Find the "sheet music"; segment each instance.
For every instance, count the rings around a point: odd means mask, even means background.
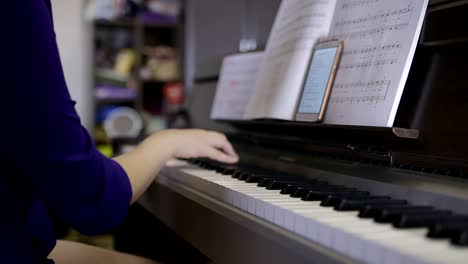
[[[211,114],[211,119],[234,120],[240,120],[244,119],[244,113],[252,93],[254,89],[260,65],[261,65],[264,53],[262,52],[255,52],[253,53],[237,54],[226,57],[223,61],[222,67]]]
[[[325,119],[325,123],[332,124],[366,125],[371,126],[383,126],[392,127],[412,61],[421,29],[426,9],[429,0],[339,0],[336,7],[334,20],[329,34],[334,38],[345,40],[344,52],[335,82]]]
[[[264,64],[261,68],[255,91],[247,109],[245,117],[249,119],[260,118],[293,119],[295,108],[308,62],[313,48],[319,38],[327,36],[332,22],[336,0],[283,0],[267,44]]]

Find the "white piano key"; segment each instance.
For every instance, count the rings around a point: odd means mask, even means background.
[[[433,261],[437,263],[443,262],[448,263],[466,263],[468,259],[467,251],[460,250],[448,244],[447,241],[431,239],[425,237],[426,232],[416,232],[412,230],[403,230],[399,232],[407,234],[408,238],[401,241],[385,241],[384,246],[391,246],[397,252],[404,252],[406,258],[413,256],[417,256],[421,259],[427,259],[427,261]]]
[[[359,219],[355,213],[336,212],[331,208],[319,206],[319,202],[307,202],[281,194],[277,190],[273,191],[258,187],[253,183],[247,183],[210,171],[184,164],[183,173],[173,173],[170,177],[177,181],[191,186],[220,200],[233,205],[243,210],[254,214],[272,223],[279,225],[313,241],[320,243],[357,260],[368,263],[466,263],[468,258],[467,250],[452,246],[445,240],[439,241],[426,238],[424,229],[399,230],[388,224],[379,224],[367,219]]]
[[[395,258],[402,259],[396,255],[395,257],[395,252],[389,253],[393,249],[384,244],[384,241],[400,241],[407,238],[404,234],[400,233],[395,230],[386,231],[370,233],[372,232],[364,233],[357,237],[357,240],[355,236],[356,244],[350,244],[353,246],[357,246],[364,250],[364,260],[368,263],[376,263],[380,262],[383,263],[387,258],[387,261],[395,261]],[[351,247],[348,253],[351,255],[357,249],[355,247]]]
[[[337,221],[339,222],[342,221],[356,222],[355,217],[350,215],[339,215],[332,213],[327,214],[318,216],[314,216],[314,221],[311,223],[315,223],[316,226],[319,226],[316,233],[316,237],[320,243],[329,247],[332,247],[334,233],[331,224],[332,222]]]
[[[265,209],[269,204],[268,198],[267,200],[266,198],[262,199],[261,198],[255,200],[255,207],[256,207],[255,211],[255,215],[256,215],[261,218],[265,218],[266,219],[265,213],[266,209]],[[277,197],[270,197],[270,201],[272,198],[273,200]]]
[[[343,223],[339,228],[339,224],[335,225],[334,230],[334,241],[332,247],[335,249],[348,254],[352,256],[357,259],[366,260],[366,244],[359,238],[361,234],[368,233],[380,233],[388,231],[392,228],[390,225],[376,225],[371,221],[365,221],[360,219],[353,223]]]
[[[371,234],[361,233],[358,238],[367,242],[364,247],[366,263],[375,263],[380,260],[385,263],[391,263],[397,261],[404,263],[413,263],[416,256],[419,260],[427,259],[423,262],[433,263],[431,262],[440,263],[436,259],[440,258],[451,261],[447,263],[456,263],[467,259],[466,251],[460,251],[450,246],[447,241],[441,241],[425,238],[427,230],[423,228],[404,230],[392,228],[389,230],[381,233]],[[355,249],[351,249],[351,253]],[[443,256],[450,256],[448,257],[441,257]]]
[[[285,212],[285,224],[287,229],[291,230],[295,230],[296,223],[297,221],[297,217],[300,215],[309,214],[313,214],[315,218],[325,214],[329,214],[330,212],[330,208],[317,206],[309,205],[308,205],[301,208],[291,208],[287,207],[287,209]],[[306,220],[306,225],[307,223],[307,218]]]
[[[264,218],[265,212],[265,205],[267,204],[265,201],[265,199],[270,198],[277,198],[273,196],[267,194],[267,195],[258,194],[256,195],[252,195],[249,199],[249,204],[248,206],[249,210],[252,210],[253,214],[258,216]]]
[[[273,222],[283,227],[285,227],[285,220],[286,212],[290,206],[298,207],[300,208],[305,207],[304,202],[298,199],[293,198],[289,197],[290,200],[282,201],[274,201],[266,207],[266,209],[267,219],[269,216],[272,218],[272,222]]]
[[[329,226],[326,229],[330,230],[332,239],[331,244],[331,248],[336,250],[345,254],[351,255],[354,259],[365,260],[364,243],[358,239],[360,233],[370,232],[375,233],[388,231],[393,228],[389,225],[375,225],[372,221],[368,220],[360,219],[354,215],[350,220],[346,221],[335,221],[325,222]]]
[[[406,257],[402,250],[394,251],[390,245],[391,243],[401,244],[401,240],[408,242],[412,239],[411,234],[404,233],[390,225],[379,225],[370,221],[366,222],[367,221],[362,221],[354,224],[340,226],[343,230],[343,234],[341,238],[344,239],[349,238],[349,247],[346,253],[347,253],[353,257],[364,260],[370,263],[383,262],[393,263],[398,262],[400,263],[404,261]],[[391,241],[377,248],[373,246],[366,244],[362,237],[369,234],[373,235],[376,237],[380,237],[377,244],[374,241],[374,245],[380,245],[384,241]],[[413,235],[423,232],[423,233],[427,232],[423,229],[418,229],[413,232]],[[357,230],[353,230],[357,226],[358,226]]]
[[[275,212],[279,205],[299,205],[300,203],[300,201],[292,199],[289,196],[287,199],[283,199],[271,200],[266,204],[265,209],[265,216],[268,221],[274,222],[275,220]]]

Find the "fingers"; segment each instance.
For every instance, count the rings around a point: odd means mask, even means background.
[[[211,132],[214,139],[212,141],[215,147],[222,151],[226,154],[237,160],[234,162],[237,162],[239,158],[231,143],[228,140],[225,135],[215,132]]]
[[[236,163],[239,161],[239,157],[231,144],[226,137],[226,136],[220,133],[196,129],[181,131],[176,135],[173,131],[171,135],[175,135],[176,140],[172,140],[175,150],[173,156],[179,158],[198,158],[203,157],[225,163]]]
[[[203,156],[205,156],[210,159],[224,163],[234,163],[238,162],[238,157],[227,154],[220,150],[213,147],[207,147],[203,152]]]
[[[218,149],[220,149],[229,155],[233,156],[234,157],[238,157],[237,153],[236,152],[230,142],[224,137],[225,138],[221,139],[218,143],[217,141],[215,145]]]

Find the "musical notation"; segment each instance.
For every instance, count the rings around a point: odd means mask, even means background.
[[[386,99],[391,82],[390,80],[373,80],[375,81],[363,82],[341,83],[335,84],[333,94],[330,100],[331,103],[344,103],[348,102],[353,103],[364,103],[368,102],[377,103]]]
[[[365,55],[372,54],[380,52],[385,52],[393,50],[397,50],[401,48],[401,44],[398,42],[394,42],[396,43],[391,43],[383,45],[379,45],[371,47],[360,48],[356,49],[349,49],[344,51],[343,53],[343,57],[347,56],[356,55]]]
[[[392,126],[394,121],[412,59],[427,5],[427,0],[341,0],[337,6],[329,35],[334,38],[344,40],[345,46],[341,63],[336,78],[325,122],[329,123]]]
[[[361,7],[376,3],[377,2],[380,0],[358,0],[356,1],[352,1],[344,2],[341,6],[341,8],[346,9]]]
[[[366,17],[355,18],[336,22],[335,25],[336,28],[350,25],[354,25],[369,22],[374,22],[380,20],[378,19],[387,18],[392,18],[390,17],[406,14],[412,12],[412,8],[411,7],[407,7],[397,10],[389,11],[380,13],[375,15],[371,15]]]
[[[401,43],[397,42],[387,44],[372,46],[362,48],[350,49],[344,51],[343,54],[342,62],[339,69],[342,71],[345,70],[351,70],[355,69],[359,70],[363,68],[370,67],[378,67],[387,65],[397,63],[400,56]]]
[[[377,67],[389,64],[393,64],[397,62],[399,60],[395,58],[396,59],[388,59],[382,60],[370,61],[358,63],[342,64],[341,69],[359,69],[369,67]]]
[[[371,37],[375,37],[379,35],[382,36],[385,34],[391,33],[393,31],[400,31],[404,30],[408,27],[408,23],[398,23],[400,24],[396,24],[374,28],[366,30],[361,30],[352,32],[346,32],[339,34],[334,35],[333,37],[337,39],[348,39],[346,40],[358,38],[365,39]]]

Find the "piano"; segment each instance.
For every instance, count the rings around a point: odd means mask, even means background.
[[[241,162],[236,165],[226,165],[203,159],[171,161],[162,171],[157,180],[140,200],[139,204],[216,263],[468,263],[468,30],[467,26],[468,1],[431,1],[415,57],[397,116],[394,128],[335,126],[263,120],[252,122],[214,123],[209,117],[221,54],[234,50],[230,38],[243,38],[230,28],[240,24],[233,16],[225,16],[227,12],[246,13],[230,7],[239,1],[222,1],[230,8],[206,9],[202,5],[220,5],[219,1],[204,0],[195,5],[189,0],[187,23],[194,23],[188,29],[188,44],[197,44],[195,50],[188,52],[187,84],[192,88],[192,100],[190,108],[193,126],[221,131],[227,134],[240,154]],[[268,13],[257,25],[259,43],[264,43],[279,1],[263,1]],[[214,47],[204,47],[208,40],[194,38],[207,27],[221,26],[208,23],[222,17],[226,18],[226,28],[213,29],[211,39],[218,39]],[[221,42],[227,31],[230,35],[225,42]]]

